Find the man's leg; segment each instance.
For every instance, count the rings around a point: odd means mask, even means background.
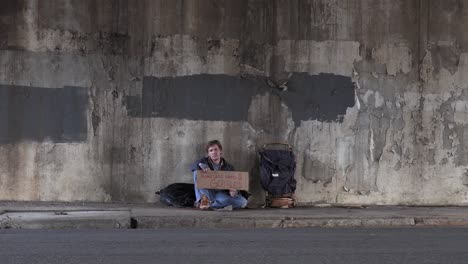
[[[197,204],[200,200],[202,195],[205,195],[210,201],[214,201],[215,199],[215,190],[211,189],[198,189],[197,186],[196,179],[197,171],[194,171],[193,173],[194,185],[194,189],[196,198],[196,202]]]
[[[215,197],[214,201],[211,206],[213,208],[222,208],[231,205],[235,209],[245,208],[247,204],[247,200],[241,195],[238,195],[234,197],[232,197],[224,191],[217,191],[215,195]]]

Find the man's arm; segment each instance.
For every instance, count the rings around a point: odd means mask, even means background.
[[[203,158],[199,160],[192,164],[191,169],[192,172],[196,170],[201,170],[206,171],[210,170],[208,164],[206,164],[204,159]]]

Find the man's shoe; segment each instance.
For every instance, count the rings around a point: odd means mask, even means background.
[[[202,196],[199,203],[199,209],[203,210],[207,210],[209,209],[211,204],[210,201],[206,195],[202,195]]]

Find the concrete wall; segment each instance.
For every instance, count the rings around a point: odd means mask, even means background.
[[[250,171],[252,175],[252,203],[261,203],[263,198],[258,181],[256,150],[264,143],[279,141],[292,144],[297,158],[298,203],[427,204],[468,204],[468,32],[468,1],[460,0],[182,0],[137,1],[121,0],[92,1],[8,0],[0,2],[0,200],[155,202],[154,191],[172,182],[191,182],[188,164],[203,154],[203,143],[211,139],[220,139],[224,144],[226,158],[240,170]]]

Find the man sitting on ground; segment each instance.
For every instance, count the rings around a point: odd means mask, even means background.
[[[206,189],[198,189],[196,180],[197,170],[209,171],[211,170],[234,171],[234,167],[225,160],[222,156],[222,144],[217,140],[212,140],[207,143],[206,147],[207,157],[204,157],[194,163],[191,169],[193,173],[195,186],[196,206],[201,209],[205,210],[210,208],[217,209],[224,208],[231,209],[236,209],[245,208],[247,204],[247,199],[240,195],[238,190],[228,190]]]

